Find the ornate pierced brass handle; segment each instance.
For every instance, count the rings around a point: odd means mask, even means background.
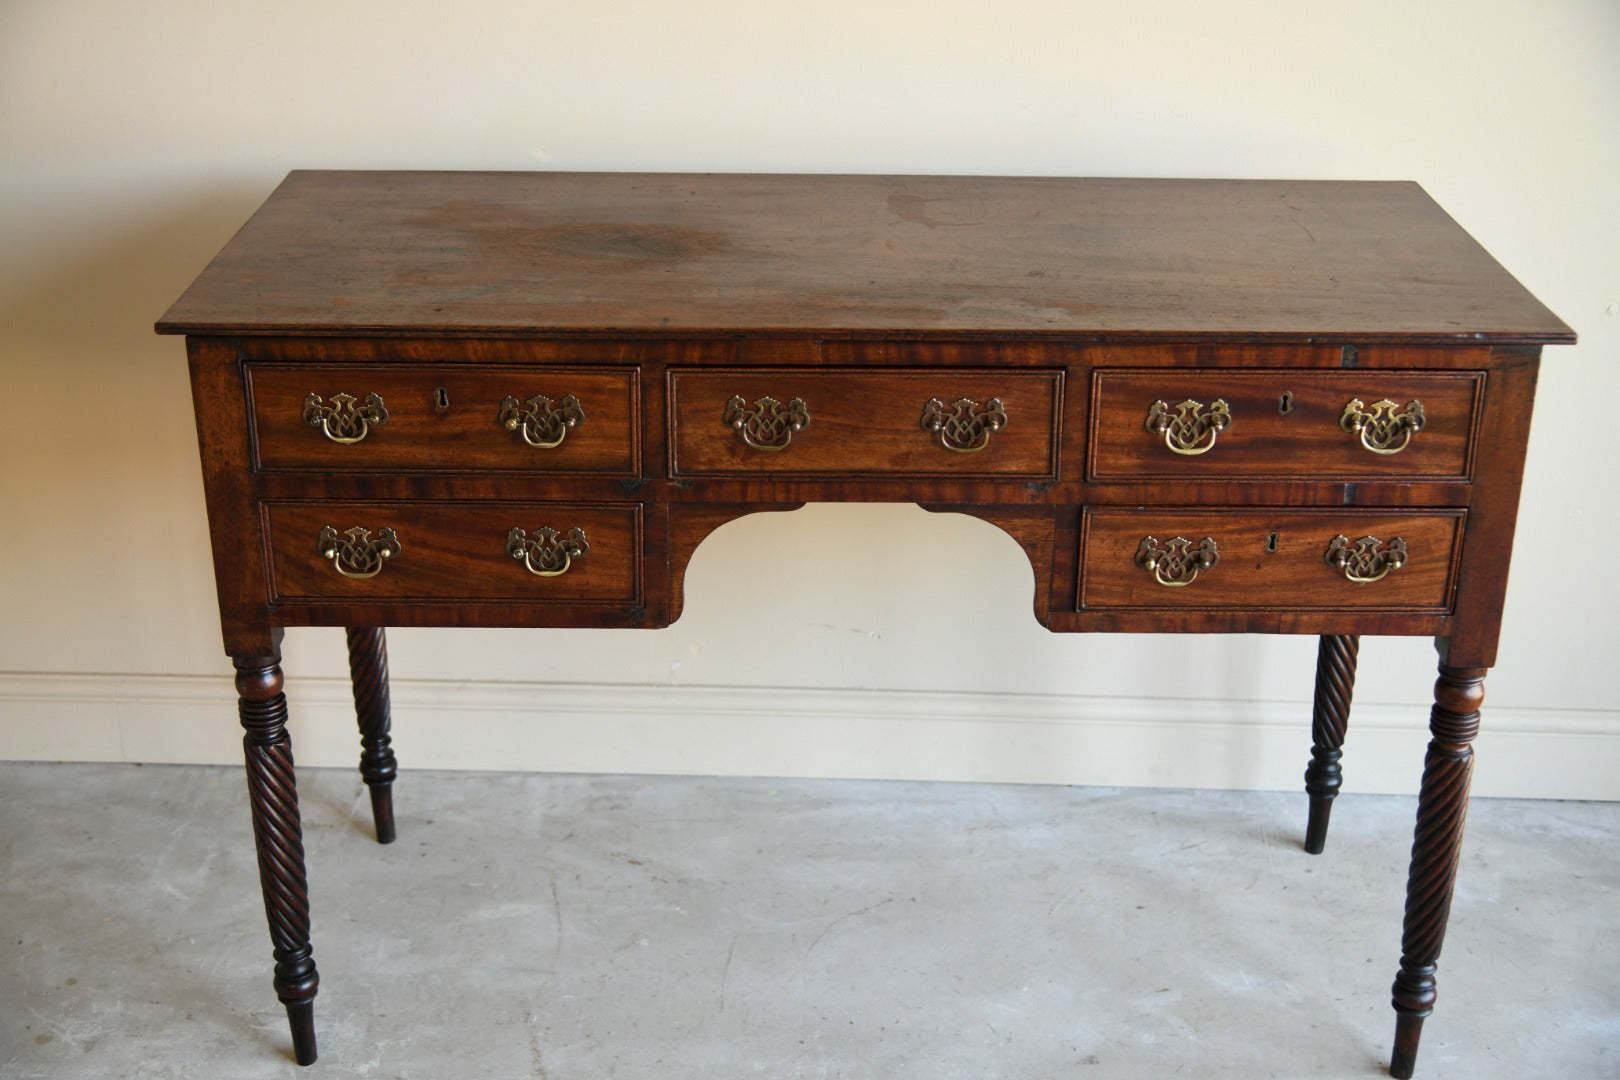
[[[793,434],[809,426],[810,414],[803,400],[793,397],[784,408],[777,400],[767,396],[757,399],[750,406],[742,396],[734,396],[728,403],[723,415],[723,422],[737,431],[745,443],[757,449],[772,452],[784,450],[791,442]]]
[[[1404,408],[1399,408],[1393,400],[1385,399],[1375,402],[1369,411],[1360,399],[1352,399],[1345,407],[1340,419],[1340,428],[1347,432],[1358,434],[1362,445],[1374,454],[1389,455],[1399,453],[1410,443],[1412,436],[1423,428],[1426,418],[1422,405],[1418,400],[1409,401]]]
[[[380,396],[375,393],[367,394],[363,402],[345,393],[334,394],[328,405],[319,394],[309,393],[305,398],[302,416],[304,421],[311,426],[320,428],[329,440],[342,444],[357,443],[366,437],[370,430],[384,426],[388,420],[388,413]]]
[[[941,399],[933,398],[926,403],[920,422],[922,428],[938,435],[942,446],[954,452],[966,454],[982,451],[989,443],[990,437],[1008,424],[1008,417],[1001,399],[992,397],[982,406],[970,399],[960,398],[947,407]]]
[[[575,395],[565,395],[553,408],[554,400],[544,395],[535,395],[520,404],[515,396],[507,395],[500,403],[498,422],[509,431],[521,431],[522,438],[528,445],[545,450],[560,445],[571,430],[584,422],[585,414]]]
[[[1365,584],[1375,582],[1402,568],[1407,563],[1407,548],[1403,537],[1394,537],[1385,545],[1375,536],[1365,536],[1352,543],[1346,536],[1338,535],[1330,542],[1324,557],[1327,563],[1342,570],[1346,579],[1352,583]]]
[[[521,528],[513,528],[508,535],[506,550],[509,556],[522,562],[528,571],[536,576],[547,577],[560,576],[568,571],[575,560],[584,558],[590,551],[584,531],[577,527],[571,529],[564,535],[549,527],[538,528],[531,537]]]
[[[330,525],[323,527],[319,535],[317,549],[320,557],[331,560],[336,571],[342,576],[354,579],[369,579],[380,573],[386,561],[400,554],[401,546],[393,529],[386,527],[379,529],[377,537],[372,539],[369,529],[354,527],[341,534]]]
[[[1207,405],[1192,399],[1187,399],[1172,408],[1164,401],[1155,401],[1149,410],[1144,425],[1144,430],[1162,435],[1168,448],[1177,454],[1193,456],[1205,453],[1214,447],[1219,433],[1231,424],[1232,419],[1228,403],[1223,399],[1216,399]]]
[[[1212,568],[1218,564],[1219,558],[1216,541],[1211,537],[1205,537],[1194,546],[1191,540],[1178,536],[1162,544],[1153,536],[1148,536],[1141,541],[1135,557],[1137,563],[1152,574],[1159,585],[1175,588],[1187,586],[1195,581],[1200,571]]]

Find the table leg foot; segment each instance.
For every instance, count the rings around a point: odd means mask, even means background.
[[[317,1060],[317,1049],[313,1015],[313,1000],[285,1003],[293,1040],[295,1060],[298,1065],[305,1066],[312,1064]]]
[[[391,746],[391,718],[385,634],[381,627],[351,627],[346,630],[356,715],[361,737],[360,772],[370,791],[377,841],[383,844],[392,843],[396,837],[392,798],[392,784],[397,775],[397,761]]]
[[[287,1008],[298,1064],[310,1064],[316,1057],[312,1007],[319,981],[311,946],[308,890],[292,749],[286,728],[287,712],[279,654],[267,657],[234,657],[252,821],[266,915],[273,946],[275,992]]]
[[[1472,742],[1479,728],[1485,669],[1440,667],[1430,725],[1432,737],[1427,753],[1418,806],[1408,883],[1400,967],[1392,988],[1392,1005],[1398,1015],[1390,1074],[1403,1080],[1412,1076],[1423,1022],[1432,1012],[1436,997],[1435,975],[1447,924],[1459,860],[1473,761]]]
[[[1304,847],[1308,853],[1319,854],[1323,851],[1333,802],[1342,785],[1342,770],[1340,763],[1353,693],[1359,647],[1359,635],[1322,635],[1319,643],[1312,722],[1312,756],[1304,775],[1305,788],[1309,798],[1309,814]]]
[[[377,841],[380,845],[392,843],[396,838],[391,785],[387,783],[370,784],[369,791]]]
[[[1396,1004],[1396,1029],[1389,1073],[1397,1080],[1411,1080],[1424,1021],[1430,1015],[1435,995],[1434,967],[1430,964],[1426,977],[1419,972],[1409,973],[1404,967],[1398,976],[1393,993],[1397,1001],[1404,1000],[1415,1003],[1426,1000],[1429,1005],[1410,1007]]]

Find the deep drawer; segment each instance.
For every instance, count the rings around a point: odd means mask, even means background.
[[[392,470],[545,472],[634,476],[638,471],[639,388],[637,371],[543,367],[468,367],[420,365],[248,365],[248,382],[252,401],[254,464],[259,470],[384,471]]]
[[[735,369],[673,370],[669,376],[672,470],[679,475],[857,475],[1055,478],[1058,422],[1062,371],[1015,372],[962,369],[924,370]]]
[[[360,502],[277,502],[263,506],[275,599],[457,600],[589,603],[633,603],[640,600],[642,529],[640,505]]]
[[[1079,607],[1100,608],[1361,610],[1374,609],[1435,613],[1450,610],[1464,517],[1463,511],[1322,511],[1163,509],[1127,510],[1094,509],[1083,514]]]
[[[1464,480],[1469,478],[1474,421],[1485,376],[1479,372],[1427,374],[1380,370],[1338,371],[1193,371],[1164,368],[1151,370],[1097,370],[1093,380],[1088,476],[1096,481],[1162,479]]]

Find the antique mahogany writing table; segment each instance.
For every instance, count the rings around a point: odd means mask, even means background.
[[[1391,1074],[1410,1077],[1448,917],[1486,671],[1494,661],[1540,347],[1575,337],[1413,184],[884,177],[293,172],[157,326],[187,338],[225,646],[236,667],[254,831],[275,959],[274,988],[289,1012],[297,1061],[313,1062],[316,971],[279,646],[284,626],[347,626],[362,751],[380,841],[394,838],[384,626],[666,627],[681,613],[683,571],[705,535],[737,516],[819,500],[908,502],[980,516],[1016,538],[1035,567],[1034,615],[1052,631],[1266,632],[1320,635],[1306,850],[1321,851],[1339,770],[1360,634],[1431,635],[1440,653],[1393,999],[1397,1022]]]

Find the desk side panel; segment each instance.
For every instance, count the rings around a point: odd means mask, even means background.
[[[1500,347],[1493,350],[1481,408],[1480,427],[1481,435],[1467,530],[1462,551],[1454,625],[1450,635],[1438,642],[1443,663],[1454,668],[1489,668],[1495,664],[1514,536],[1541,351],[1539,347]]]
[[[228,339],[188,337],[187,346],[224,647],[228,654],[240,656],[268,656],[275,652],[268,613],[268,582],[265,551],[255,506],[247,424],[248,402],[243,369],[233,342]]]

